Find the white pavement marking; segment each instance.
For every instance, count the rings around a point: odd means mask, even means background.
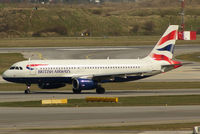
[[[102,51],[109,50],[107,51],[116,50],[122,50],[133,49],[131,48],[70,48],[68,49],[57,49],[55,50],[66,51]]]

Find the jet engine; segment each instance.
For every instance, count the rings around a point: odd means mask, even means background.
[[[73,89],[78,90],[88,90],[97,88],[97,82],[94,81],[90,79],[86,79],[76,78],[78,79],[73,79],[72,83],[73,87]]]

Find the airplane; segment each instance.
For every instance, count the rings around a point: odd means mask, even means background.
[[[173,57],[175,42],[177,39],[178,29],[179,25],[169,25],[169,26],[158,42],[148,56],[141,59],[88,59],[66,60],[27,60],[18,62],[14,64],[7,70],[2,74],[2,78],[10,82],[21,83],[26,84],[27,88],[23,93],[27,94],[31,93],[30,88],[31,84],[38,84],[39,88],[44,89],[51,89],[63,87],[67,84],[72,84],[73,89],[73,93],[80,94],[82,90],[89,90],[96,89],[96,93],[101,94],[105,94],[105,89],[101,85],[101,83],[112,82],[125,82],[137,80],[149,77],[165,72],[175,69],[183,65],[183,63],[176,61],[172,59]]]

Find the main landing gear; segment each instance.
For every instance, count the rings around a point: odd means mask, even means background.
[[[98,86],[96,89],[96,93],[99,94],[104,94],[105,93],[105,89],[99,85]],[[74,94],[81,94],[81,90],[80,89],[76,89],[74,88],[72,89]]]
[[[73,88],[73,93],[76,94],[80,94],[81,92],[81,90]]]
[[[96,89],[96,93],[99,94],[104,94],[105,93],[105,89],[99,85]]]
[[[30,94],[30,88],[31,84],[25,84],[27,85],[27,89],[23,92],[26,94]]]

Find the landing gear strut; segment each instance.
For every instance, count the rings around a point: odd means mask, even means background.
[[[23,92],[26,94],[30,94],[30,86],[32,85],[28,84],[27,85],[27,89]]]
[[[73,93],[76,94],[80,94],[81,92],[81,90],[75,89],[73,87]]]
[[[96,93],[99,94],[104,94],[105,93],[105,89],[103,87],[99,86],[96,88]]]

